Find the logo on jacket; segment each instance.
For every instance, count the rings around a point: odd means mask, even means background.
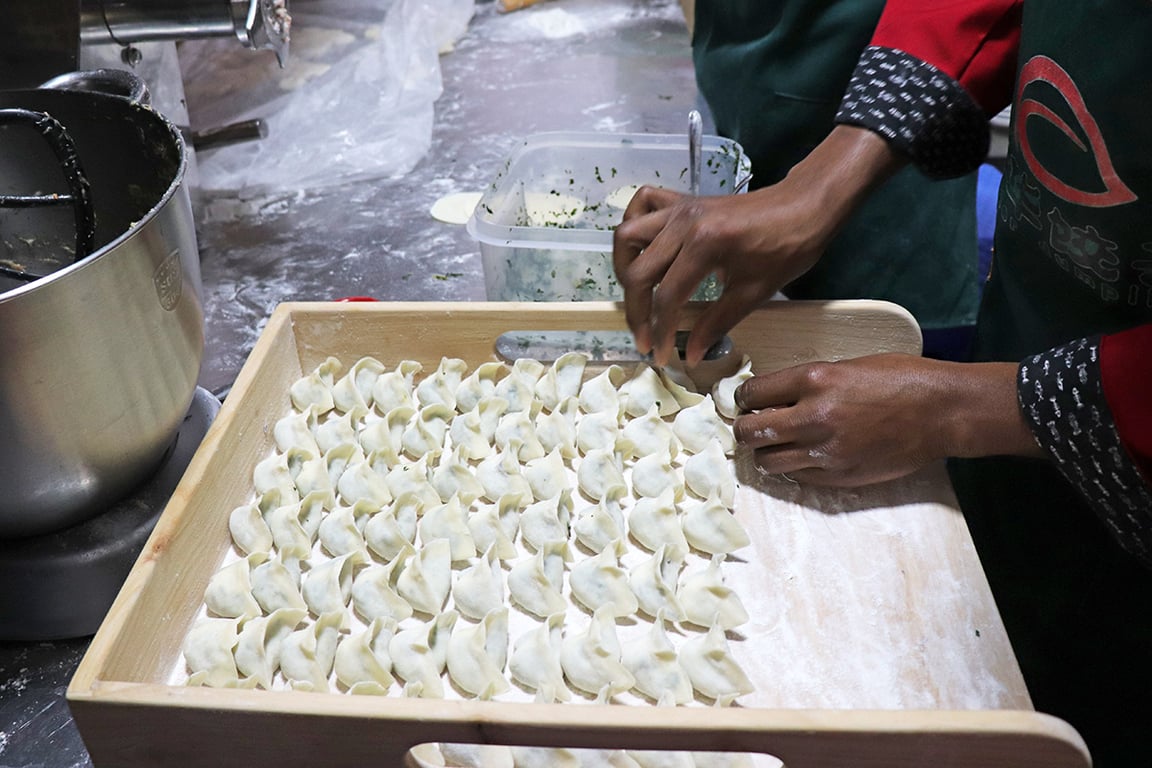
[[[1015,130],[1019,149],[1029,169],[1043,186],[1062,199],[1074,204],[1089,207],[1111,207],[1135,201],[1138,197],[1119,177],[1114,167],[1101,131],[1071,76],[1053,60],[1045,56],[1034,56],[1025,64],[1020,73],[1017,93]],[[1081,151],[1090,152],[1104,187],[1103,192],[1081,189],[1063,180],[1036,157],[1030,144],[1026,128],[1029,118],[1044,120],[1055,126]],[[1067,104],[1078,124],[1075,128],[1048,106],[1033,98],[1024,98],[1025,87],[1038,82],[1046,83],[1055,89]],[[1080,135],[1087,139],[1087,147]]]

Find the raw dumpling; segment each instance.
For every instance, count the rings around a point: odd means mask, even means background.
[[[525,411],[535,415],[532,411],[534,407],[539,407],[534,394],[535,380],[525,373],[518,365],[522,360],[517,360],[513,367],[513,370],[498,383],[494,393],[495,397],[505,401],[507,412],[518,412]]]
[[[336,485],[337,491],[346,504],[351,505],[361,501],[371,502],[378,509],[392,500],[392,495],[386,484],[384,477],[374,470],[368,461],[360,461],[347,468],[340,477]]]
[[[555,496],[529,505],[520,516],[519,527],[523,541],[530,545],[535,550],[539,550],[547,541],[564,540],[568,538],[573,503],[570,490],[563,490]]]
[[[668,390],[655,370],[648,366],[641,364],[637,368],[632,378],[622,385],[621,391],[626,393],[625,410],[628,415],[634,417],[644,416],[655,404],[661,416],[668,416],[679,411],[680,407],[674,395]]]
[[[450,452],[443,454],[437,467],[432,473],[431,483],[445,503],[452,497],[458,497],[461,504],[466,508],[484,493],[484,488],[471,469],[457,447]]]
[[[656,620],[646,635],[626,645],[623,650],[622,661],[635,678],[635,689],[654,701],[665,698],[677,705],[687,704],[693,700],[693,687],[688,675],[678,661],[676,649],[666,635],[663,612],[657,614]]]
[[[513,679],[528,689],[540,692],[542,698],[548,701],[568,701],[572,697],[565,684],[559,657],[564,619],[564,613],[557,613],[550,616],[535,628],[520,636],[515,643],[509,662],[509,670]]]
[[[323,519],[318,530],[318,538],[325,552],[331,555],[336,556],[358,552],[366,557],[367,553],[365,541],[362,531],[368,519],[375,513],[379,513],[379,506],[369,502],[361,501],[350,507],[337,507]]]
[[[368,548],[385,560],[391,560],[408,545],[414,544],[417,531],[417,519],[423,508],[423,501],[415,494],[410,492],[401,495],[387,507],[372,515],[365,525],[363,533]]]
[[[706,396],[700,403],[678,412],[673,422],[673,430],[685,450],[694,453],[704,450],[713,438],[719,440],[725,453],[730,455],[735,449],[735,438],[731,428],[717,413],[711,396]]]
[[[617,365],[611,365],[603,371],[583,384],[580,389],[579,396],[580,409],[586,414],[608,412],[615,416],[619,415],[621,402],[618,389],[628,377],[624,369]]]
[[[733,657],[722,627],[718,624],[712,626],[706,634],[691,637],[683,643],[679,656],[680,663],[688,675],[695,690],[706,697],[721,702],[727,702],[756,690],[751,682]]]
[[[681,520],[684,533],[689,544],[698,550],[711,554],[728,554],[750,544],[750,539],[745,529],[729,509],[719,500],[719,489],[714,489],[704,501],[690,499],[683,502]]]
[[[634,446],[634,455],[640,457],[664,453],[674,458],[679,451],[679,442],[672,431],[672,427],[660,417],[657,406],[653,405],[645,415],[628,421],[622,431],[622,436]]]
[[[415,493],[424,504],[426,508],[441,503],[439,495],[429,482],[428,457],[425,456],[414,462],[397,464],[386,476],[386,482],[395,499],[406,493]]]
[[[235,508],[229,515],[229,530],[233,541],[237,548],[245,555],[255,552],[268,552],[273,545],[273,537],[264,519],[258,504],[252,503]]]
[[[597,553],[613,542],[622,540],[628,532],[620,501],[628,495],[627,489],[623,484],[607,489],[603,498],[594,506],[585,507],[573,525],[573,531],[577,540],[587,548]]]
[[[463,615],[474,620],[479,620],[504,604],[504,585],[501,567],[495,544],[488,548],[483,557],[463,571],[456,578],[452,588],[453,606]]]
[[[475,556],[477,552],[467,521],[467,511],[458,498],[454,495],[447,502],[428,509],[418,523],[418,529],[421,540],[425,546],[437,540],[446,540],[449,544],[450,557],[452,561],[462,561]]]
[[[666,556],[681,559],[688,554],[688,545],[683,533],[675,500],[675,490],[669,487],[657,497],[639,499],[630,512],[628,518],[628,529],[633,538],[650,551],[654,552],[662,545],[666,545]]]
[[[707,498],[715,493],[723,504],[731,508],[735,502],[736,485],[734,472],[719,440],[713,438],[703,450],[688,457],[684,464],[684,477],[686,486],[700,498]]]
[[[333,665],[336,678],[353,695],[386,695],[394,680],[391,674],[391,660],[388,654],[388,645],[395,631],[395,622],[389,619],[378,619],[371,622],[364,631],[345,636],[336,648]]]
[[[536,416],[535,423],[536,435],[545,451],[559,450],[562,457],[570,460],[579,456],[576,441],[576,424],[579,405],[576,398],[565,398],[550,412],[542,411]]]
[[[273,429],[274,439],[278,449],[285,454],[292,449],[301,449],[313,455],[321,454],[313,433],[318,419],[318,415],[315,408],[310,407],[302,413],[292,413],[278,420]]]
[[[630,586],[628,573],[619,565],[616,546],[607,546],[596,556],[582,560],[573,567],[569,576],[569,584],[572,597],[591,611],[603,608],[609,609],[614,617],[621,618],[633,615],[638,607],[637,599]]]
[[[666,545],[661,545],[652,556],[631,569],[629,573],[629,582],[640,609],[650,616],[662,615],[672,621],[683,621],[685,615],[677,596],[677,583],[682,560],[668,555]]]
[[[519,494],[526,501],[531,501],[533,498],[530,486],[521,471],[521,466],[517,457],[519,445],[514,441],[502,451],[493,453],[484,459],[476,468],[476,474],[485,489],[484,498],[493,503],[506,494]]]
[[[576,428],[576,444],[579,451],[583,454],[587,455],[595,450],[610,450],[614,448],[617,439],[621,433],[618,422],[618,418],[614,412],[603,411],[586,415],[579,422]]]
[[[448,539],[440,538],[426,542],[415,557],[410,558],[400,573],[396,584],[398,593],[409,602],[413,609],[431,615],[439,614],[449,593],[451,582],[451,545]]]
[[[670,490],[674,499],[682,498],[684,484],[677,469],[672,465],[670,456],[666,451],[643,456],[634,463],[632,470],[632,485],[633,493],[638,499],[644,497],[655,498]]]
[[[269,556],[265,553],[258,552],[236,561],[216,572],[211,578],[205,592],[205,603],[211,613],[218,617],[238,619],[242,621],[261,615],[261,607],[253,596],[250,577],[251,569],[267,560]]]
[[[404,360],[399,363],[394,370],[383,373],[374,382],[372,393],[373,408],[383,416],[399,406],[415,409],[415,402],[412,395],[414,376],[424,368],[418,361]]]
[[[274,676],[279,667],[282,642],[299,624],[307,615],[306,610],[279,609],[264,617],[259,617],[248,621],[240,631],[234,655],[237,668],[241,675],[254,679],[257,684],[266,690],[271,690]]]
[[[746,623],[750,619],[737,593],[724,583],[720,566],[725,556],[717,554],[713,556],[709,565],[704,569],[685,577],[678,590],[678,597],[687,620],[700,626],[710,626],[715,625],[726,631]]]
[[[365,452],[377,455],[377,462],[381,456],[389,460],[389,466],[393,466],[398,461],[402,448],[403,435],[416,415],[416,410],[410,405],[398,405],[387,412],[381,419],[375,420],[365,426],[358,434],[359,443]]]
[[[328,681],[340,635],[344,631],[346,620],[343,611],[334,611],[320,616],[315,623],[290,633],[282,642],[280,670],[295,690],[326,692],[329,690]]]
[[[735,392],[742,383],[755,375],[752,371],[751,360],[748,356],[744,356],[740,369],[733,375],[720,380],[713,386],[712,395],[716,410],[723,416],[729,419],[735,419],[741,411],[735,402]]]
[[[411,605],[397,591],[397,583],[399,575],[405,564],[416,552],[410,545],[406,545],[388,564],[373,564],[362,570],[354,579],[351,594],[352,607],[357,614],[368,621],[384,618],[399,622],[411,616],[413,612]]]
[[[513,559],[518,553],[513,541],[518,530],[519,496],[505,496],[495,504],[481,504],[478,509],[468,516],[468,526],[478,551],[486,551],[494,546],[497,557],[501,560]]]
[[[598,501],[604,498],[609,490],[617,486],[625,485],[623,473],[618,459],[612,449],[594,449],[587,454],[577,469],[577,481],[579,489],[590,499]]]
[[[438,614],[431,622],[397,632],[389,642],[388,651],[392,661],[393,673],[402,679],[409,686],[420,686],[416,689],[417,695],[427,698],[443,698],[444,692],[441,676],[446,665],[449,638],[458,616],[454,610]]]
[[[569,352],[562,355],[551,365],[537,382],[535,388],[536,397],[541,401],[545,409],[552,410],[566,397],[573,397],[580,394],[582,380],[588,357],[584,352]]]
[[[405,454],[414,459],[442,451],[450,425],[456,413],[448,404],[434,403],[423,407],[417,413],[415,418],[402,433],[401,440],[402,449]]]
[[[485,433],[483,420],[478,406],[454,418],[449,429],[449,437],[452,442],[454,451],[460,460],[481,460],[491,452],[491,444]]]
[[[482,364],[466,378],[462,381],[455,394],[457,411],[464,413],[473,410],[481,400],[494,395],[497,383],[509,370],[508,366],[499,362],[487,362]]]
[[[299,498],[295,480],[289,470],[287,454],[276,453],[257,464],[253,472],[253,481],[257,495],[261,495],[274,491],[278,492],[281,504],[289,504]]]
[[[220,618],[206,618],[196,623],[190,631],[183,645],[183,652],[186,664],[190,672],[189,684],[196,686],[224,687],[238,680],[238,675],[233,654],[238,641],[237,629],[239,623],[236,619]]]
[[[705,396],[694,390],[695,386],[685,371],[683,375],[671,366],[659,370],[660,379],[668,391],[672,393],[680,408],[690,407],[699,403]],[[678,375],[673,375],[674,371]]]
[[[516,453],[518,460],[522,463],[545,456],[545,451],[536,434],[534,422],[529,413],[522,411],[511,411],[500,418],[494,437],[494,443],[506,449],[514,443],[518,445]]]
[[[350,412],[339,415],[332,414],[322,422],[318,423],[314,431],[314,436],[321,453],[327,453],[338,446],[350,444],[360,447],[354,421],[360,415]]]
[[[354,412],[366,413],[372,405],[372,391],[377,379],[387,370],[380,361],[368,356],[359,359],[351,368],[347,374],[336,381],[332,388],[332,395],[335,407],[340,412]]]
[[[298,610],[307,611],[307,606],[299,590],[298,572],[291,569],[277,556],[252,568],[250,578],[252,595],[267,614],[280,609]]]
[[[421,406],[427,406],[435,404],[441,404],[452,410],[456,408],[456,392],[462,382],[463,376],[467,369],[467,363],[457,358],[442,358],[436,371],[421,382],[416,388],[416,397]]]
[[[597,695],[603,691],[608,698],[633,688],[635,681],[633,676],[622,663],[620,646],[616,634],[613,614],[610,607],[605,606],[596,610],[588,626],[584,631],[566,636],[561,645],[560,662],[566,678],[573,687],[590,694]]]
[[[304,577],[301,592],[310,611],[317,616],[331,612],[343,612],[348,604],[351,594],[355,567],[365,563],[364,556],[358,551],[324,561],[313,567]]]
[[[565,561],[568,557],[567,541],[546,542],[536,555],[515,562],[508,573],[507,584],[511,599],[529,613],[541,618],[566,610],[567,602],[561,594]]]
[[[503,672],[507,657],[508,639],[508,609],[501,606],[487,614],[479,624],[471,625],[457,622],[448,642],[446,664],[449,675],[457,687],[481,699],[488,699],[507,691],[509,686]]]
[[[290,386],[289,393],[293,406],[300,412],[308,410],[310,406],[315,406],[318,413],[325,413],[331,410],[334,406],[331,390],[336,376],[342,368],[341,362],[333,357],[329,357],[311,373],[295,382]]]
[[[547,499],[554,498],[569,487],[567,469],[559,449],[553,449],[548,455],[529,461],[523,470],[523,474],[528,483],[535,499]]]

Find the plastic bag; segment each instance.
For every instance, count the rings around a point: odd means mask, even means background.
[[[463,34],[474,11],[474,0],[370,0],[360,3],[308,3],[305,11],[293,11],[292,48],[287,68],[280,70],[264,56],[232,46],[225,51],[222,41],[181,52],[191,119],[198,128],[256,117],[265,118],[269,129],[267,138],[197,153],[202,193],[271,194],[322,187],[361,179],[400,176],[412,169],[430,147],[434,104],[443,90],[438,55]]]

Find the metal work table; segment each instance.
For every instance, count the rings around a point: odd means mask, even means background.
[[[677,0],[552,0],[512,14],[499,14],[493,2],[479,2],[467,32],[440,61],[444,90],[436,103],[430,150],[411,172],[399,178],[362,180],[319,190],[288,190],[243,200],[200,200],[196,212],[205,297],[207,346],[199,384],[210,391],[225,394],[275,305],[285,300],[324,300],[356,295],[385,300],[484,300],[484,288],[479,249],[462,227],[437,222],[427,213],[435,199],[453,191],[483,191],[517,141],[534,132],[561,130],[671,133],[685,131],[687,111],[699,107],[685,23]],[[65,688],[89,641],[82,640],[0,645],[0,768],[69,767],[91,765],[64,701]],[[567,23],[547,27],[530,23],[530,15]]]

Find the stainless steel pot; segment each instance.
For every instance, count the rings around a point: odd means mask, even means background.
[[[191,402],[203,353],[204,337],[199,259],[189,196],[184,181],[187,153],[180,133],[164,116],[128,98],[82,91],[45,89],[0,92],[0,107],[46,112],[68,129],[90,186],[96,222],[94,253],[27,284],[0,277],[0,539],[50,533],[86,519],[127,493],[161,463]],[[0,193],[20,195],[66,191],[58,163],[37,132],[10,125],[0,128]],[[0,253],[12,261],[51,262],[51,255],[75,240],[75,227],[70,211],[0,210]]]

